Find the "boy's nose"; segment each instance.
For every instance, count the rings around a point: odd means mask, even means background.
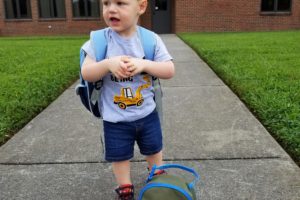
[[[116,7],[116,5],[112,3],[112,5],[111,3],[108,9],[109,12],[116,12],[117,5]]]

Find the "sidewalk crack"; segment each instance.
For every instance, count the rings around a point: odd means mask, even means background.
[[[280,159],[285,159],[279,156],[268,156],[266,157],[240,157],[224,158],[220,157],[210,158],[178,158],[168,159],[164,159],[165,162],[174,162],[193,161],[222,161],[241,160],[261,160]],[[46,165],[61,165],[90,164],[107,164],[110,162],[102,161],[70,161],[68,162],[0,162],[0,165],[7,166],[27,166]],[[130,162],[134,163],[138,163],[147,162],[143,159],[138,159],[140,160],[133,160]]]

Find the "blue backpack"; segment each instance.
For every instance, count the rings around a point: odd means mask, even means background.
[[[101,90],[103,82],[101,78],[99,81],[93,82],[89,82],[83,79],[81,73],[81,68],[84,60],[87,54],[81,47],[80,52],[80,83],[76,86],[75,90],[77,95],[79,95],[82,103],[88,111],[90,111],[96,118],[102,118],[100,109],[99,111],[98,103],[99,95],[101,95]],[[98,31],[92,31],[90,35],[90,40],[95,48],[96,61],[98,62],[105,59],[107,50],[107,40],[105,34],[106,29],[96,30]],[[145,59],[154,60],[154,57],[156,42],[153,32],[139,26],[138,29],[145,55]],[[162,119],[162,93],[160,83],[158,78],[152,76],[152,83],[154,90],[154,96],[156,104],[156,109],[160,116],[161,121]]]

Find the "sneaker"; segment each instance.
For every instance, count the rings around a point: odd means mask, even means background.
[[[120,186],[116,189],[115,190],[118,195],[118,200],[134,200],[134,186],[131,184],[125,184],[127,185],[122,185]]]

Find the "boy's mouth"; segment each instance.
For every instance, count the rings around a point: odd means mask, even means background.
[[[119,22],[121,20],[115,17],[111,17],[108,19],[112,22]]]

